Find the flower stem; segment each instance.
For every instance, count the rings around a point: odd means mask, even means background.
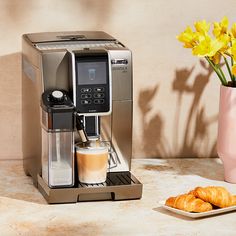
[[[220,66],[218,65],[214,65],[218,68],[218,72],[219,71],[221,75],[224,80],[224,82],[225,80],[227,85],[227,81],[225,76]]]
[[[235,78],[231,71],[229,64],[226,58],[223,56],[225,63],[229,73],[230,77],[233,83],[234,82],[235,84]],[[232,61],[232,56],[231,59]]]
[[[216,73],[221,81],[222,85],[227,85],[227,81],[225,77],[223,76],[222,78],[222,75],[219,71],[219,67],[217,68],[215,64],[208,58],[210,57],[205,56],[207,57],[205,57],[208,62],[213,69]],[[221,72],[223,73],[222,70]]]
[[[231,66],[235,65],[234,64],[233,56],[230,54],[231,60]],[[230,48],[232,48],[232,41],[230,41]]]

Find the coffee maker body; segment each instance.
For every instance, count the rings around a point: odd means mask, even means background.
[[[26,174],[32,176],[34,183],[50,203],[84,201],[82,200],[129,199],[141,198],[142,193],[142,184],[131,174],[132,142],[132,109],[133,105],[132,66],[132,55],[130,50],[117,40],[103,32],[79,31],[74,32],[36,33],[23,35],[22,46],[22,120],[23,124],[22,133],[22,144],[24,169]],[[74,145],[82,139],[77,133],[75,120],[76,114],[80,116],[89,139],[97,139],[108,142],[116,156],[109,161],[114,162],[109,172],[106,183],[98,186],[85,186],[77,181],[76,175]],[[43,95],[55,92],[64,92],[72,103],[67,107],[62,104],[49,104],[55,107],[54,112],[44,105]],[[59,128],[51,126],[55,117],[63,124]],[[66,115],[67,119],[62,118],[63,111]]]

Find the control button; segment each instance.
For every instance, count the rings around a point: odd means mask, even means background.
[[[103,93],[96,93],[95,95],[94,93],[94,98],[104,98],[105,96],[105,94]]]
[[[59,91],[60,90],[56,90],[52,92],[52,96],[57,99],[59,99],[63,98],[63,92]]]
[[[92,95],[90,94],[81,94],[81,98],[83,99],[87,99],[92,97]]]
[[[81,100],[81,103],[82,105],[86,105],[91,104],[92,101],[88,99],[89,100]]]
[[[91,88],[82,88],[81,91],[82,93],[91,92]]]
[[[48,96],[47,100],[48,98],[48,101],[58,103],[64,102],[65,100],[66,95],[61,91],[59,90],[55,90]]]
[[[104,92],[104,87],[96,87],[98,88],[94,88],[94,92]]]
[[[104,99],[95,99],[94,102],[94,104],[104,104]]]

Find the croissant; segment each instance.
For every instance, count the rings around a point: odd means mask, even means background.
[[[190,191],[190,194],[192,194],[196,197],[201,199],[206,202],[208,202],[218,207],[222,208],[231,206],[236,205],[236,196],[231,195],[224,187],[216,186],[210,186],[206,187],[196,187],[194,190]]]
[[[194,195],[190,194],[183,194],[176,197],[171,197],[166,200],[165,205],[182,210],[189,212],[203,212],[207,211],[212,210],[212,205],[209,203],[205,202],[202,200],[195,197]]]

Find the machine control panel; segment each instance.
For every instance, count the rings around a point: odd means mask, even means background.
[[[75,81],[76,85],[76,108],[79,113],[109,113],[111,110],[110,97],[111,99],[111,86],[109,68],[109,62],[107,53],[104,50],[103,52],[85,53],[75,53],[75,71],[76,77]]]
[[[105,88],[103,87],[96,88],[96,87],[94,88],[82,88],[81,91],[81,99],[80,103],[84,105],[89,104],[104,104],[105,102],[105,92],[104,94]]]

